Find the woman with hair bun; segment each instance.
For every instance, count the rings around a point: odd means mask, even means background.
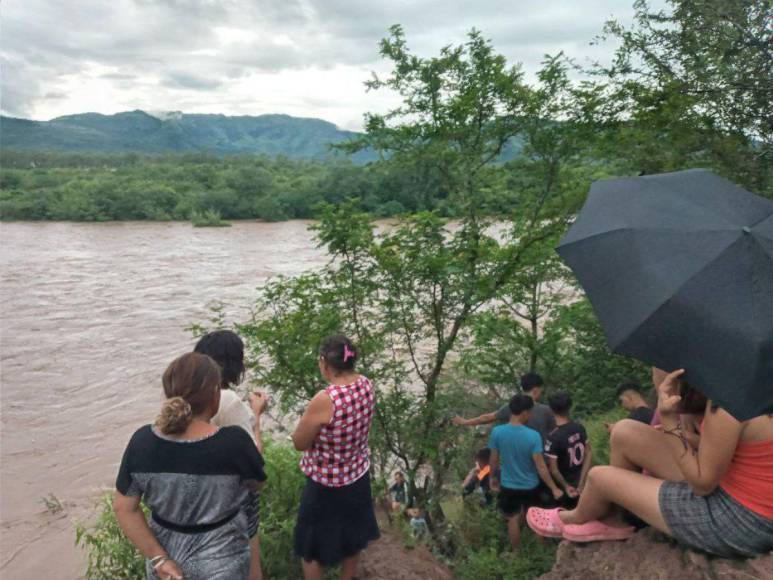
[[[369,471],[370,463],[368,436],[374,410],[374,390],[369,380],[355,371],[358,350],[346,336],[336,335],[325,339],[320,346],[319,369],[329,386],[317,393],[307,407],[292,436],[296,449],[305,452],[299,465],[308,478],[302,497],[294,535],[295,554],[301,558],[306,580],[322,580],[325,567],[341,564],[341,579],[349,580],[354,577],[360,551],[380,535],[374,511]]]
[[[247,498],[249,489],[255,490],[266,478],[263,468],[263,459],[254,442],[244,430],[235,426],[219,428],[209,422],[218,411],[222,378],[220,368],[209,356],[191,352],[174,360],[164,372],[162,381],[166,400],[154,425],[146,425],[135,432],[125,450],[117,478],[114,508],[119,525],[129,539],[146,558],[147,578],[198,580],[248,579],[250,560],[246,515],[241,508]],[[151,512],[150,521],[146,520],[140,505],[142,499]]]

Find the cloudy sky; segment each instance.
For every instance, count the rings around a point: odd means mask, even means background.
[[[403,24],[410,47],[423,56],[434,55],[442,45],[463,42],[466,31],[475,26],[493,41],[495,48],[514,63],[520,62],[528,75],[536,71],[544,54],[563,50],[581,63],[610,56],[612,45],[593,46],[589,44],[609,17],[630,22],[632,0],[316,0],[6,0],[2,3],[0,52],[1,64],[0,104],[4,114],[42,120],[68,114],[92,111],[106,114],[127,110],[179,110],[190,113],[221,113],[231,115],[275,113],[324,118],[348,129],[360,130],[364,111],[383,111],[395,102],[392,95],[366,92],[363,83],[373,71],[383,73],[388,69],[378,54],[378,42],[392,23]]]

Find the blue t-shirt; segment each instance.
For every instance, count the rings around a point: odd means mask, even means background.
[[[536,488],[539,483],[539,477],[533,457],[534,454],[543,454],[541,435],[537,431],[522,425],[504,424],[496,427],[491,432],[488,447],[498,452],[501,471],[501,485],[506,488],[517,490],[528,490]]]

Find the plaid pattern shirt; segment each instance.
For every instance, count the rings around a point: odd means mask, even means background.
[[[343,386],[331,385],[325,391],[334,403],[334,413],[330,423],[322,428],[310,449],[303,456],[300,463],[301,470],[314,481],[327,487],[341,487],[354,483],[367,472],[370,466],[368,438],[375,402],[372,384],[366,377],[360,376],[358,380],[352,384]]]

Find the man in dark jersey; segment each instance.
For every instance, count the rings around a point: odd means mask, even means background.
[[[565,392],[557,392],[549,397],[549,405],[555,417],[557,427],[549,433],[545,445],[545,455],[551,475],[555,481],[566,493],[560,501],[562,506],[572,510],[576,505],[584,487],[587,475],[591,465],[592,457],[591,445],[584,427],[570,418],[570,413],[572,402],[570,395]]]

